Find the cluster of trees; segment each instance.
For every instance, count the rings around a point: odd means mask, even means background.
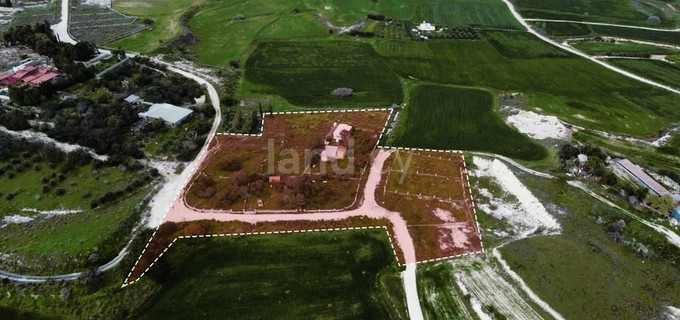
[[[29,120],[25,113],[21,111],[17,110],[0,110],[0,124],[10,130],[15,130],[13,131],[21,130],[25,130],[30,129],[30,125],[28,121]]]
[[[481,36],[473,27],[467,26],[465,27],[450,28],[444,29],[443,33],[432,33],[429,37],[436,39],[455,39],[470,40],[474,40],[481,39]]]
[[[149,60],[127,61],[124,65],[109,72],[96,82],[94,86],[101,85],[113,92],[118,93],[133,93],[137,94],[145,100],[153,102],[165,102],[177,105],[181,105],[185,103],[192,103],[194,98],[202,95],[204,91],[200,85],[192,80],[173,73],[163,73],[157,71],[159,66]],[[122,85],[125,80],[126,86]]]
[[[386,17],[384,15],[380,14],[367,14],[367,18],[373,20],[382,21],[386,20]]]
[[[144,155],[137,143],[129,138],[130,127],[138,120],[138,110],[133,106],[116,100],[109,103],[104,103],[85,98],[65,100],[57,104],[48,105],[42,115],[44,121],[52,122],[54,126],[46,131],[48,135],[57,140],[77,144],[91,148],[100,154],[109,154],[111,162],[122,163],[127,155],[137,159],[143,158]]]
[[[373,32],[367,31],[363,31],[354,29],[348,32],[350,33],[347,33],[351,36],[362,37],[371,38],[375,36],[375,33]]]
[[[52,58],[59,69],[65,64],[70,64],[76,61],[86,61],[92,58],[97,51],[96,46],[88,42],[79,42],[75,44],[64,43],[58,42],[51,29],[49,23],[39,23],[33,26],[27,25],[11,27],[3,36],[4,43],[10,46],[22,44],[29,47],[38,53]]]
[[[76,44],[61,43],[57,41],[48,23],[40,23],[33,26],[28,25],[12,27],[3,35],[3,40],[6,45],[26,45],[38,53],[52,58],[55,66],[66,75],[52,82],[46,82],[34,87],[20,86],[15,86],[10,89],[10,99],[15,103],[21,105],[38,105],[52,98],[59,90],[63,90],[75,84],[89,80],[94,76],[93,71],[77,61],[85,61],[91,59],[97,51],[96,47],[88,42],[80,42]]]
[[[619,57],[633,57],[646,58],[650,58],[651,54],[650,53],[640,52],[622,52],[617,51],[613,52],[609,52],[605,53],[606,56]]]

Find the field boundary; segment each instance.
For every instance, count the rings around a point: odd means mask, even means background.
[[[283,234],[305,233],[324,232],[335,232],[348,231],[365,230],[384,229],[388,239],[396,261],[399,266],[404,266],[399,260],[391,235],[387,226],[364,226],[362,227],[323,228],[315,229],[289,230],[278,231],[256,232],[226,233],[220,234],[177,236],[161,253],[142,273],[138,278],[130,282],[128,280],[134,269],[134,267],[129,273],[122,285],[121,288],[131,285],[140,280],[153,266],[172,246],[177,240],[182,239],[208,238],[217,237],[245,236],[260,235]],[[135,264],[135,268],[146,250],[146,247]],[[147,247],[155,235],[155,230],[153,236],[148,240]]]
[[[297,111],[291,111],[271,112],[263,113],[261,124],[261,128],[259,133],[250,133],[252,134],[240,133],[224,132],[216,133],[216,135],[237,136],[243,136],[260,137],[263,135],[265,126],[265,120],[267,115],[283,115],[306,114],[336,113],[357,112],[364,112],[385,111],[389,111],[390,113],[387,121],[384,126],[381,134],[378,140],[378,145],[380,141],[386,128],[393,113],[394,109],[392,108],[364,108],[362,109],[333,109],[319,110]]]
[[[468,196],[470,200],[474,222],[476,226],[481,246],[481,250],[455,255],[419,261],[415,262],[418,264],[446,260],[486,252],[482,237],[482,230],[478,221],[476,207],[473,194],[472,193],[469,177],[470,175],[463,155],[462,157],[464,179],[467,187]],[[379,146],[378,148],[389,150],[393,150],[400,151],[398,150],[417,151],[443,153],[454,153],[462,155],[465,152],[461,150],[449,150],[435,149],[417,148],[401,147]],[[463,192],[465,192],[465,185],[463,185]]]

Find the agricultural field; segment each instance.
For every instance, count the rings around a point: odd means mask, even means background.
[[[675,32],[648,30],[612,26],[592,25],[588,25],[575,23],[557,22],[535,22],[534,24],[540,29],[545,30],[547,35],[557,37],[599,36],[638,40],[665,44],[676,45],[680,42],[680,32]]]
[[[163,289],[155,296],[151,298],[135,317],[139,319],[184,319],[194,317],[198,314],[204,319],[217,319],[304,318],[311,314],[320,318],[349,319],[407,318],[403,285],[398,275],[399,270],[384,231],[334,232],[204,239],[198,241],[191,239],[179,240],[159,262],[167,272]]]
[[[507,7],[502,1],[486,0],[447,0],[443,1],[421,1],[419,5],[413,20],[417,22],[426,21],[437,25],[455,27],[473,26],[480,27],[489,27],[520,30],[523,29],[522,25],[516,20]]]
[[[659,151],[663,153],[680,157],[680,135],[676,134],[663,146],[658,149]]]
[[[512,0],[520,14],[525,18],[535,18],[582,21],[591,21],[642,26],[669,27],[675,27],[678,23],[680,16],[677,12],[677,5],[674,11],[666,5],[667,1],[658,1],[632,0],[628,1],[608,0],[597,1],[579,0]],[[649,16],[656,16],[660,18],[660,23],[653,23],[648,21]]]
[[[69,32],[77,39],[84,41],[88,41],[99,45],[108,43],[138,32],[148,27],[138,18],[126,16],[107,8],[94,5],[86,5],[84,1],[71,2],[70,15]]]
[[[44,22],[55,23],[60,20],[61,12],[60,10],[61,6],[60,0],[51,1],[51,2],[44,7],[28,8],[16,13],[12,18],[10,23],[6,24],[0,25],[0,32],[4,32],[12,26],[33,25]]]
[[[680,87],[680,67],[679,65],[663,61],[653,60],[627,59],[607,59],[606,61],[609,63],[640,76],[674,87]]]
[[[293,105],[308,108],[385,108],[402,102],[403,98],[402,88],[398,77],[370,45],[357,41],[322,41],[286,42],[275,41],[260,43],[245,63],[245,82],[241,90],[241,96],[249,96],[253,94],[267,94],[281,96]],[[355,92],[350,96],[336,96],[331,93],[335,88],[351,88]]]
[[[448,263],[438,263],[420,265],[417,271],[418,287],[419,296],[421,297],[421,307],[423,311],[424,318],[429,320],[442,319],[459,319],[472,320],[474,312],[465,296],[457,287],[453,278],[454,270],[452,265]]]
[[[665,55],[680,54],[680,50],[650,45],[628,42],[610,42],[586,40],[588,41],[579,41],[571,43],[573,47],[590,55],[602,56],[611,53],[630,53],[634,54],[639,53],[646,53],[654,55]]]
[[[491,92],[482,89],[423,85],[419,85],[410,90],[406,109],[399,116],[399,123],[390,135],[388,142],[392,146],[427,148],[450,150],[465,150],[486,151],[524,160],[540,160],[548,155],[544,148],[504,122],[495,108],[495,99]]]
[[[485,87],[507,92],[523,92],[527,97],[526,106],[539,112],[557,116],[564,121],[586,127],[596,127],[601,130],[638,136],[650,135],[680,119],[680,101],[674,94],[634,81],[586,60],[574,56],[562,57],[545,57],[530,59],[515,58],[521,54],[536,55],[552,50],[543,47],[550,46],[533,37],[527,37],[523,32],[505,32],[499,35],[517,41],[512,47],[520,50],[523,45],[525,53],[514,50],[509,54],[507,49],[499,50],[489,41],[431,41],[427,42],[381,41],[375,43],[376,51],[390,62],[394,70],[403,77],[424,81],[465,86]]]
[[[559,235],[543,237],[533,237],[510,243],[500,249],[503,259],[507,261],[511,269],[518,273],[534,292],[566,318],[661,318],[667,305],[680,305],[679,285],[680,273],[675,266],[680,252],[662,236],[629,217],[556,179],[543,179],[521,174],[520,179],[541,202],[552,205],[553,209],[568,214],[556,215],[564,231]],[[626,226],[613,233],[611,227],[613,223]],[[640,244],[652,251],[646,254],[638,250]],[[614,241],[612,237],[617,233],[622,236],[621,241]]]
[[[481,238],[478,230],[472,201],[467,182],[467,172],[463,164],[463,156],[457,153],[441,152],[428,152],[397,150],[392,156],[392,161],[388,161],[390,170],[384,175],[382,185],[376,189],[376,201],[390,211],[399,212],[407,223],[409,231],[414,240],[417,261],[423,261],[444,258],[482,251]]]
[[[340,209],[356,205],[360,181],[372,153],[389,115],[387,110],[362,112],[341,112],[306,114],[281,114],[265,116],[265,126],[262,136],[219,135],[212,141],[209,155],[192,181],[185,194],[187,204],[195,208],[241,211]],[[347,147],[347,153],[343,158],[322,162],[319,155],[330,139],[331,145]],[[336,142],[332,139],[335,123],[353,126],[345,141]],[[279,181],[269,181],[269,176],[278,176]]]

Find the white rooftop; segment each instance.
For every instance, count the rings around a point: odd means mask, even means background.
[[[333,139],[336,141],[342,140],[342,132],[345,131],[351,132],[352,128],[353,127],[347,124],[341,124],[343,123],[336,125],[335,129],[333,131]]]
[[[418,30],[425,31],[435,31],[436,28],[435,27],[433,24],[423,21],[417,28]]]
[[[193,111],[185,108],[179,107],[166,103],[162,103],[158,104],[154,104],[150,107],[148,111],[143,113],[139,113],[139,116],[157,119],[161,119],[165,121],[174,125],[179,123],[191,114],[193,113]]]

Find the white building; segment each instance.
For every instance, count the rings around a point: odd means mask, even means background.
[[[342,132],[347,132],[347,133],[351,132],[352,128],[353,127],[349,125],[340,123],[342,124],[335,124],[335,127],[332,134],[335,141],[335,142],[339,142],[344,139],[343,138],[344,133]]]
[[[421,31],[435,31],[435,29],[436,29],[434,25],[424,21],[419,25],[418,25],[417,29]]]
[[[137,114],[142,118],[149,119],[158,119],[163,121],[167,124],[176,127],[178,126],[193,113],[193,111],[185,108],[179,107],[166,103],[162,103],[158,104],[153,104],[147,112]]]
[[[344,159],[346,155],[347,149],[347,147],[343,146],[333,146],[327,145],[322,152],[320,156],[321,156],[321,161],[326,162],[328,161]]]

